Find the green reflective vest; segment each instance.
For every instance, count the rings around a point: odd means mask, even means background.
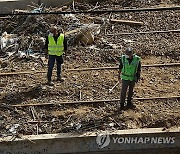
[[[60,34],[60,35],[57,40],[57,44],[55,41],[53,36],[49,35],[48,38],[49,43],[48,46],[48,54],[51,55],[61,56],[64,52],[64,34]]]
[[[126,55],[122,55],[121,59],[123,66],[122,70],[121,79],[126,80],[134,81],[136,79],[136,75],[138,67],[140,61],[140,57],[136,55],[133,55],[133,59],[131,63],[129,65],[129,62],[125,56]]]

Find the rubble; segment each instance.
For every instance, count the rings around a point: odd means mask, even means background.
[[[153,127],[165,127],[180,126],[180,120],[179,112],[180,108],[178,99],[135,101],[136,106],[136,110],[128,110],[121,113],[117,111],[120,102],[115,102],[88,104],[61,104],[57,106],[49,105],[45,106],[23,107],[12,107],[11,105],[16,104],[59,103],[57,102],[109,99],[118,99],[120,96],[120,84],[117,84],[117,70],[93,70],[81,72],[68,72],[66,69],[100,67],[113,67],[118,65],[120,56],[127,46],[132,46],[134,50],[142,57],[142,64],[174,63],[179,62],[180,54],[179,41],[180,33],[171,33],[124,35],[116,35],[119,33],[130,33],[154,31],[163,31],[176,29],[180,26],[179,21],[179,10],[174,11],[127,13],[94,14],[38,15],[13,16],[0,20],[1,47],[0,54],[0,73],[31,71],[38,71],[43,73],[18,74],[0,77],[0,121],[1,135],[14,134],[28,134],[59,133],[107,130]],[[136,85],[134,97],[138,98],[147,97],[176,96],[180,94],[179,87],[180,69],[178,66],[168,67],[144,68],[143,67],[141,81]],[[47,33],[51,24],[55,24],[64,31],[68,41],[68,50],[66,59],[63,65],[63,76],[66,82],[62,83],[55,82],[55,87],[50,87],[46,85],[46,73],[47,67],[44,52],[44,44]],[[156,1],[113,1],[104,1],[97,3],[86,4],[78,2],[59,8],[47,8],[42,6],[44,11],[59,11],[98,10],[124,8],[155,6],[160,3]],[[137,26],[105,21],[97,24],[95,20],[90,21],[86,16],[101,19],[128,20],[142,22],[141,26]],[[40,11],[38,6],[25,11],[27,12]],[[167,1],[171,4],[179,4],[179,1]]]

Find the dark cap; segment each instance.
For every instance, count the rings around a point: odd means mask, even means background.
[[[134,52],[133,51],[131,47],[127,47],[129,48],[126,48],[126,52],[130,53]]]
[[[57,26],[51,26],[50,29],[52,31],[57,30]]]

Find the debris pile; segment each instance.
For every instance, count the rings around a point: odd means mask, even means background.
[[[4,19],[0,21],[1,47],[0,52],[0,74],[6,72],[19,72],[31,70],[35,72],[18,75],[0,76],[0,122],[1,136],[24,134],[30,134],[74,132],[109,130],[151,127],[163,127],[167,128],[180,125],[180,118],[179,113],[180,109],[179,100],[177,99],[170,100],[168,99],[140,101],[135,101],[136,109],[118,112],[119,102],[74,104],[57,104],[63,102],[95,100],[116,99],[120,98],[120,86],[115,86],[117,82],[117,70],[112,70],[75,72],[65,71],[68,69],[76,68],[117,66],[119,62],[119,57],[127,46],[131,46],[137,54],[141,56],[143,64],[172,63],[179,63],[180,55],[179,40],[180,34],[172,32],[168,33],[151,33],[152,31],[175,30],[180,27],[179,18],[180,10],[171,11],[126,13],[83,14],[41,15],[24,15],[8,16]],[[136,86],[134,97],[139,98],[147,98],[165,96],[178,96],[180,92],[179,87],[180,69],[177,65],[176,67],[143,68],[141,80]],[[52,24],[55,25],[65,33],[68,41],[68,50],[66,59],[63,65],[63,76],[66,82],[62,83],[55,82],[55,87],[50,87],[46,85],[46,77],[47,63],[44,54],[44,42],[49,29]],[[27,10],[15,10],[20,13],[42,11],[48,12],[53,11],[69,11],[114,9],[138,7],[157,7],[160,3],[156,1],[117,1],[111,0],[112,4],[108,1],[87,3],[76,2],[70,5],[59,8],[47,8],[43,6]],[[34,104],[34,106],[18,107],[12,106],[19,104]],[[175,5],[179,3],[178,1],[171,1],[168,5],[172,4]],[[143,34],[132,34],[138,32],[150,32]],[[167,1],[161,1],[163,5],[167,5]],[[48,103],[53,103],[57,105],[48,105]],[[41,72],[36,74],[35,70]],[[122,33],[132,33],[127,35]],[[39,106],[35,104],[45,104]],[[55,71],[53,76],[55,79]]]

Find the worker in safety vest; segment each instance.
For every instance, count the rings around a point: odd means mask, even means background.
[[[67,49],[67,42],[65,37],[63,33],[59,33],[56,26],[52,26],[50,29],[48,36],[46,37],[45,48],[45,52],[46,56],[48,59],[48,67],[47,78],[48,82],[46,83],[51,86],[55,85],[54,84],[52,81],[51,76],[52,78],[52,73],[55,62],[56,60],[57,70],[57,81],[63,82],[64,80],[61,75],[61,65],[63,62],[63,54],[66,53]]]
[[[141,61],[140,57],[135,54],[133,54],[133,52],[132,48],[128,47],[125,52],[126,53],[122,55],[120,59],[119,72],[119,77],[118,75],[119,81],[122,80],[122,84],[120,100],[120,109],[122,110],[124,109],[127,90],[128,88],[127,106],[129,108],[135,108],[135,106],[132,102],[133,91],[135,84],[136,83],[138,82],[140,78],[141,68]]]

